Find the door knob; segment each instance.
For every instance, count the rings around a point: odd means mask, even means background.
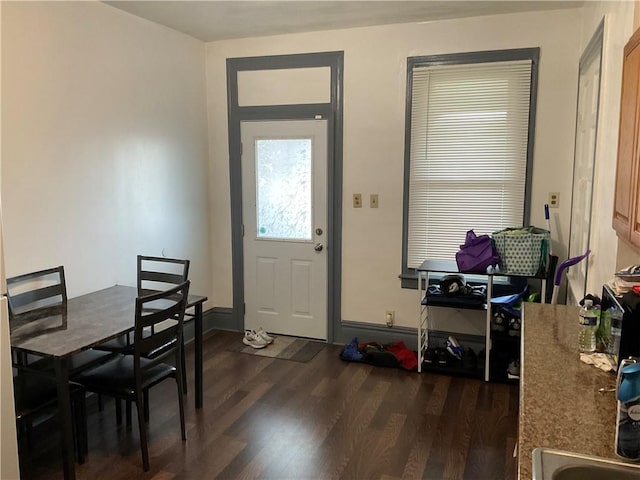
[[[315,243],[314,250],[317,252],[321,252],[323,249],[323,244],[319,243],[317,243],[316,245]]]

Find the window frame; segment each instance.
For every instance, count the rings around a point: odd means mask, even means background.
[[[411,165],[411,132],[413,77],[413,70],[417,67],[472,64],[480,63],[501,62],[517,60],[531,60],[531,74],[526,169],[525,186],[525,202],[523,216],[523,225],[529,224],[531,204],[532,169],[534,144],[540,47],[530,48],[469,52],[411,57],[407,58],[405,121],[404,165],[403,186],[403,216],[401,282],[401,288],[417,289],[417,269],[407,267],[408,255],[408,240],[409,188]],[[465,240],[461,237],[461,243]]]

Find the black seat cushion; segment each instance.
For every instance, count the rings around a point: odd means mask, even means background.
[[[121,396],[135,396],[134,357],[131,355],[118,355],[112,359],[101,365],[81,372],[74,380],[83,385],[88,390],[98,393]],[[160,363],[144,370],[144,367],[153,362],[141,357],[140,362],[143,369],[141,386],[143,390],[152,386],[170,376],[175,376],[176,368],[168,364]]]
[[[49,407],[54,408],[57,406],[57,386],[55,380],[41,375],[25,372],[19,374],[13,378],[16,419],[20,419],[31,414]],[[78,395],[84,395],[84,388],[80,385],[70,381],[70,391],[72,398]]]

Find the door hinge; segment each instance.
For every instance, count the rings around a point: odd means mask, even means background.
[[[240,142],[240,156],[244,155],[243,154],[243,144],[244,143]]]
[[[242,237],[244,237],[245,233],[245,228],[244,224],[242,224],[242,228],[241,233],[242,233]]]
[[[243,303],[243,316],[247,315],[246,314],[246,303]]]

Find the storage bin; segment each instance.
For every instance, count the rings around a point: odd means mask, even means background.
[[[500,271],[504,274],[532,276],[545,276],[547,272],[549,253],[550,231],[531,226],[529,227],[507,228],[493,233],[492,237],[501,260],[500,265]]]

